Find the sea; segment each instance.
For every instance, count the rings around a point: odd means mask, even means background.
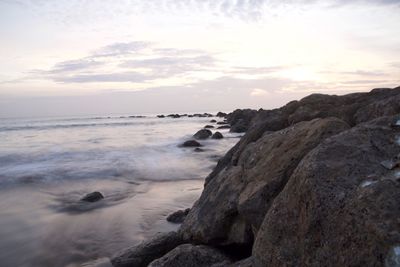
[[[155,114],[144,117],[122,115],[116,116],[90,116],[46,118],[0,119],[0,266],[70,267],[79,266],[90,266],[90,262],[105,259],[126,248],[134,245],[157,233],[175,230],[180,226],[166,221],[166,216],[177,210],[191,207],[202,191],[205,178],[216,165],[218,160],[239,140],[241,135],[232,133],[225,129],[220,131],[225,137],[219,140],[209,139],[202,141],[204,152],[195,152],[193,148],[183,148],[178,145],[191,138],[194,133],[208,124],[218,126],[209,120],[223,121],[220,117],[204,117],[158,118]],[[91,203],[81,201],[82,196],[97,190],[104,195],[104,199]]]

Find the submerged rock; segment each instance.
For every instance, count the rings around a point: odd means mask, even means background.
[[[96,191],[91,193],[90,193],[85,196],[81,199],[81,201],[90,202],[95,202],[100,200],[104,198],[104,197],[100,192]]]
[[[203,127],[206,129],[214,128],[214,126],[212,125],[207,125]]]
[[[218,131],[214,133],[211,138],[214,139],[222,139],[223,137],[223,135],[219,132]]]
[[[228,125],[225,125],[217,127],[217,129],[228,129],[232,128]]]
[[[186,147],[200,147],[202,146],[198,141],[194,140],[187,140],[189,141],[185,141],[182,145],[179,146]]]
[[[179,210],[167,216],[166,220],[173,223],[182,223],[186,217],[190,210],[190,208],[188,208],[184,210]]]
[[[205,150],[201,148],[197,147],[194,149],[194,152],[204,152]]]
[[[170,232],[157,235],[151,239],[147,241],[141,243],[128,249],[113,257],[111,261],[114,267],[145,267],[154,260],[159,258],[176,247],[184,243],[182,239],[178,233],[174,232]]]
[[[200,130],[193,135],[194,138],[199,139],[205,139],[209,138],[212,134],[212,132],[210,130],[206,129],[202,129]]]
[[[214,119],[210,120],[210,123],[214,123],[218,122]]]
[[[214,248],[206,246],[200,245],[184,244],[177,247],[162,257],[150,263],[148,267],[189,267],[187,266],[196,267],[210,267],[214,266],[218,264],[223,264],[225,267],[231,263],[231,259],[224,254],[220,251]]]

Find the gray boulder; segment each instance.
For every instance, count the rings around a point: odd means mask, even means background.
[[[156,259],[161,257],[176,247],[184,243],[181,237],[178,233],[174,232],[170,232],[157,235],[151,239],[141,243],[126,250],[113,257],[111,261],[114,267],[146,267],[151,262]]]
[[[210,130],[206,129],[201,129],[192,136],[196,139],[205,139],[209,138],[212,134],[212,132]]]

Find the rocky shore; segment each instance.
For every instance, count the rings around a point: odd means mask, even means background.
[[[207,127],[194,134],[193,139],[187,141],[189,147],[203,146],[200,141],[213,136],[210,129],[225,126],[233,132],[246,132],[239,142],[220,160],[215,168],[206,178],[203,193],[191,208],[173,215],[174,221],[183,223],[177,232],[164,233],[119,253],[110,259],[114,267],[143,266],[257,266],[400,266],[400,87],[393,89],[375,89],[368,93],[355,93],[342,96],[314,94],[274,110],[236,110],[229,114],[218,114],[224,121],[218,125],[216,119]]]

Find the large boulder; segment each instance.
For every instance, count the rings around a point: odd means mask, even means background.
[[[209,138],[212,134],[212,132],[210,130],[206,129],[201,129],[192,136],[196,139],[205,139]]]
[[[220,139],[224,138],[222,134],[221,133],[217,131],[217,132],[214,133],[211,138],[214,139]]]
[[[176,232],[170,232],[157,235],[151,239],[141,243],[140,244],[127,249],[112,258],[111,261],[114,267],[146,267],[151,262],[156,259],[161,257],[176,247],[184,243],[180,235]]]
[[[276,197],[264,219],[258,232],[253,250],[255,266],[385,266],[399,266],[389,264],[399,259],[398,251],[400,242],[399,216],[400,212],[400,195],[399,170],[389,170],[381,165],[382,161],[393,159],[399,155],[400,149],[398,141],[400,129],[389,127],[395,118],[385,117],[361,125],[325,140],[305,157],[296,168],[282,192]]]
[[[150,263],[149,267],[189,267],[187,266],[196,267],[212,267],[216,265],[223,264],[223,266],[227,266],[231,263],[231,259],[217,249],[211,247],[200,245],[183,244],[177,247],[162,257]]]
[[[208,244],[250,246],[265,215],[275,198],[284,187],[293,171],[304,156],[326,138],[349,128],[346,123],[336,118],[328,118],[326,119],[316,119],[312,121],[299,123],[289,128],[273,133],[267,133],[255,143],[249,144],[239,157],[236,165],[225,168],[207,183],[201,196],[190,211],[181,228],[181,232],[186,240]]]

